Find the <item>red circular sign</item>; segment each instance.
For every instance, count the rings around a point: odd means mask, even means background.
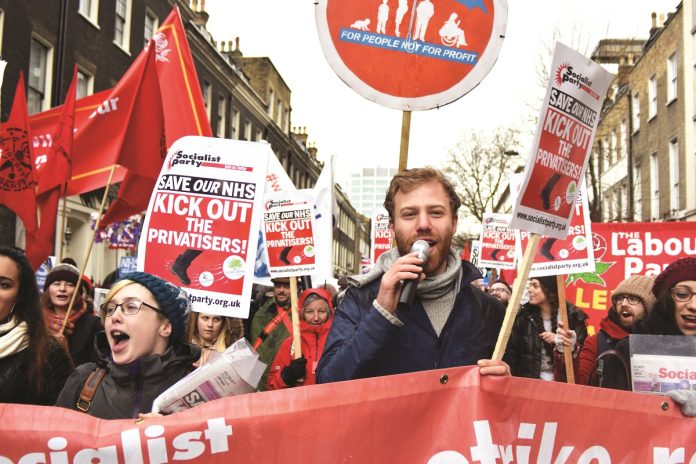
[[[504,38],[507,18],[507,4],[505,0],[317,0],[316,19],[319,37],[327,60],[338,76],[363,97],[387,107],[403,110],[427,110],[451,103],[473,89],[489,72],[496,60]]]

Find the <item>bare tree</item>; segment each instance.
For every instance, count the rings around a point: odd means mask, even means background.
[[[464,212],[482,221],[484,212],[492,212],[509,186],[509,175],[513,166],[517,163],[515,156],[520,147],[518,130],[510,128],[501,128],[488,135],[472,131],[466,135],[462,141],[457,144],[456,148],[450,150],[445,172],[451,175],[456,181]]]

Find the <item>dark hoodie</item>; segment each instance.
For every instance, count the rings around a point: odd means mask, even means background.
[[[77,410],[76,404],[87,379],[96,366],[105,367],[107,371],[94,396],[88,414],[103,419],[114,419],[137,418],[138,414],[150,412],[154,399],[193,370],[192,364],[200,357],[200,350],[197,346],[181,342],[174,342],[163,354],[148,356],[126,365],[115,364],[111,359],[111,352],[105,332],[99,332],[95,340],[95,348],[99,356],[99,363],[89,363],[79,366],[66,382],[55,405],[70,409]]]

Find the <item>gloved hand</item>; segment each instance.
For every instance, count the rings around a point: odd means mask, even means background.
[[[307,359],[303,356],[299,358],[292,360],[290,364],[282,369],[281,374],[281,378],[288,386],[292,387],[296,386],[299,380],[305,378],[305,372],[307,363]]]
[[[556,350],[563,354],[565,345],[570,347],[570,352],[574,353],[577,341],[577,335],[575,331],[569,330],[565,330],[563,327],[563,323],[559,321],[554,340],[556,346]]]
[[[681,406],[682,412],[685,416],[692,417],[696,417],[696,391],[690,390],[686,390],[683,389],[679,390],[673,390],[666,393],[668,397]]]

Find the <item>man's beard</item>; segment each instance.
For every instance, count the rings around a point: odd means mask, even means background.
[[[431,250],[429,254],[429,258],[423,266],[423,270],[426,276],[432,276],[447,261],[452,239],[452,235],[445,237],[437,237],[437,243]],[[410,253],[412,244],[401,234],[395,231],[395,237],[400,256],[403,256]],[[437,252],[436,256],[433,256],[433,251]],[[420,238],[416,237],[414,241],[414,242]]]

